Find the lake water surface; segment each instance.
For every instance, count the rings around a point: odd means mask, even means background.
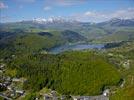
[[[56,47],[49,50],[50,54],[51,53],[57,54],[65,51],[74,50],[80,50],[93,49],[102,49],[104,46],[104,44],[76,44],[72,45],[65,45]]]

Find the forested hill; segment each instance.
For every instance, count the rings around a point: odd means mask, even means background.
[[[67,30],[63,31],[48,31],[50,30],[42,32],[38,31],[32,32],[21,32],[17,34],[13,34],[9,33],[7,37],[6,35],[1,39],[1,43],[3,46],[3,48],[0,48],[1,57],[7,65],[9,74],[12,77],[24,77],[28,80],[27,81],[24,85],[24,89],[26,90],[30,90],[36,92],[40,90],[45,87],[50,89],[55,90],[62,94],[84,95],[94,95],[102,93],[105,87],[114,86],[112,85],[117,85],[121,78],[119,73],[113,65],[109,64],[105,58],[101,55],[96,52],[88,52],[90,51],[85,52],[81,51],[67,52],[56,55],[50,54],[46,52],[42,53],[43,51],[58,45],[62,45],[66,43],[73,43],[85,40],[86,38],[80,35],[76,32],[71,31]],[[9,40],[11,41],[6,41]]]
[[[17,55],[16,58],[12,59],[11,63],[8,64],[9,68],[15,69],[17,71],[16,76],[21,77],[25,77],[29,79],[26,83],[24,88],[30,90],[38,91],[44,87],[50,88],[57,91],[62,94],[84,95],[94,95],[102,93],[102,92],[105,88],[110,86],[117,85],[120,80],[120,75],[119,73],[114,66],[110,65],[105,59],[104,57],[97,55],[97,53],[93,52],[82,52],[79,51],[75,52],[66,52],[62,54],[57,55],[53,55],[45,54],[46,55],[39,54],[33,55],[35,56],[23,54],[24,55]]]

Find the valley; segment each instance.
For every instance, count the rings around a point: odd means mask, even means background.
[[[61,22],[37,23],[36,20],[32,21],[25,21],[13,23],[6,23],[0,24],[0,89],[0,100],[3,100],[3,95],[7,98],[15,100],[80,100],[95,100],[93,99],[102,100],[133,100],[134,92],[134,74],[134,26],[134,20],[132,19],[126,20],[124,19],[112,20],[105,22],[95,24],[78,22],[67,22],[63,21]]]

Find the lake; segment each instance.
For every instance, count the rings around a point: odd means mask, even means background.
[[[74,50],[80,50],[93,49],[102,49],[104,46],[104,44],[76,44],[72,45],[68,45],[58,46],[53,48],[49,50],[50,53],[57,54],[65,51]]]

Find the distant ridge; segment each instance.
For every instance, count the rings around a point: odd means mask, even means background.
[[[124,19],[115,18],[111,19],[111,20],[100,23],[98,23],[98,25],[103,26],[107,25],[110,26],[134,26],[134,19]]]

